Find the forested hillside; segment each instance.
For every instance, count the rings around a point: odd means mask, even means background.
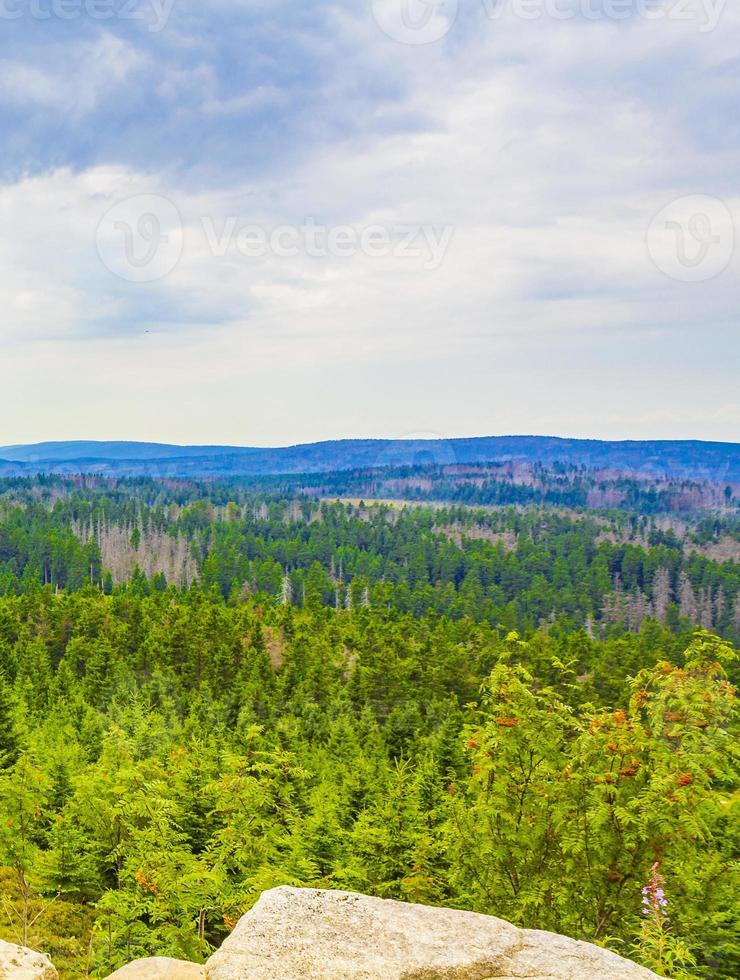
[[[417,464],[413,466],[344,471],[326,474],[283,477],[277,485],[309,496],[361,498],[397,498],[410,501],[456,503],[473,506],[543,505],[596,510],[608,508],[643,514],[688,514],[725,509],[737,513],[739,504],[737,483],[713,480],[704,481],[653,476],[613,468],[599,469],[563,464],[547,466],[518,462],[492,464],[464,465]],[[263,480],[254,484],[269,490],[269,481]]]
[[[431,612],[457,619],[467,616],[507,629],[531,630],[548,624],[600,634],[614,627],[634,630],[651,617],[677,631],[698,624],[735,640],[740,639],[740,521],[735,512],[705,513],[690,521],[673,516],[606,511],[593,514],[553,508],[431,508],[323,502],[231,484],[161,483],[153,481],[62,480],[0,481],[0,593],[16,592],[38,583],[72,591],[92,583],[107,593],[132,579],[153,590],[201,582],[205,587],[216,586],[223,597],[265,594],[302,606],[308,597],[334,608],[351,608],[363,602],[420,615]]]
[[[521,924],[606,944],[667,976],[728,980],[740,971],[736,924],[737,771],[733,730],[735,650],[740,634],[739,527],[731,509],[689,517],[620,511],[412,506],[327,502],[249,484],[46,478],[7,481],[0,486],[0,858],[1,936],[49,951],[65,977],[100,976],[140,955],[163,954],[203,961],[265,889],[283,883],[341,889],[492,913]],[[654,904],[658,886],[668,905]]]

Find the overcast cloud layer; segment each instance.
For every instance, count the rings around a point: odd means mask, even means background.
[[[452,0],[429,12],[423,0],[208,0],[96,0],[0,0],[0,332],[0,444],[64,438],[128,438],[266,445],[335,437],[536,433],[605,437],[737,439],[740,293],[740,5],[733,0]]]

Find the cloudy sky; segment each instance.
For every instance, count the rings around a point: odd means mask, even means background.
[[[740,433],[740,183],[740,5],[734,0],[251,0],[249,0],[0,0],[0,444],[52,439],[93,438],[273,445],[346,436],[468,435],[530,433],[604,437],[736,439]]]

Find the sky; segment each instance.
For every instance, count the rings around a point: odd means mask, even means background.
[[[491,434],[543,434],[608,438],[689,438],[736,441],[740,433],[740,5],[734,0],[124,0],[0,0],[0,445],[56,439],[114,439],[266,446],[345,437],[449,437]]]

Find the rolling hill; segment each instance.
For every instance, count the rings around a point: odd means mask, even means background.
[[[15,476],[42,473],[94,473],[124,476],[196,477],[314,473],[389,466],[434,464],[445,465],[516,461],[552,466],[558,463],[648,475],[731,483],[740,482],[740,444],[693,441],[605,441],[536,436],[495,436],[444,440],[340,440],[277,448],[258,448],[222,446],[182,446],[158,443],[74,441],[0,447],[0,476]]]

